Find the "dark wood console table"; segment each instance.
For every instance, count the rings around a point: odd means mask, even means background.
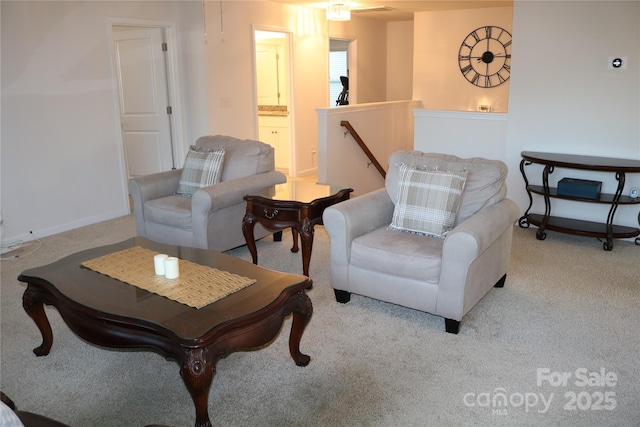
[[[550,230],[565,233],[607,239],[603,244],[603,249],[609,251],[613,250],[613,238],[631,238],[636,237],[635,243],[640,246],[640,228],[636,227],[622,226],[613,224],[614,216],[619,205],[640,205],[640,197],[634,198],[621,195],[624,189],[626,173],[640,173],[640,160],[623,159],[577,155],[522,151],[520,167],[530,201],[530,205],[524,214],[519,220],[520,227],[527,228],[531,225],[539,226],[536,236],[540,241],[546,239],[546,230]],[[618,183],[615,194],[601,193],[597,199],[588,199],[559,195],[557,189],[549,186],[549,174],[553,173],[556,167],[604,172],[613,172]],[[581,202],[598,203],[611,205],[606,223],[602,223],[551,216],[551,198],[571,200]],[[542,185],[530,185],[525,172],[525,166],[535,164],[544,165],[542,176]],[[544,196],[545,208],[544,214],[533,214],[529,213],[533,204],[532,193]],[[640,211],[637,219],[640,226]]]

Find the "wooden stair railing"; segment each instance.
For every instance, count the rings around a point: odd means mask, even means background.
[[[359,146],[366,155],[370,161],[382,176],[384,179],[386,176],[386,172],[362,139],[357,132],[350,123],[349,121],[341,121],[340,124],[341,126],[346,128],[345,137],[347,133],[351,134],[354,139]]]

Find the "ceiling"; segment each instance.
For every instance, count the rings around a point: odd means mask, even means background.
[[[414,0],[337,0],[350,5],[351,7],[352,16],[357,16],[385,21],[394,21],[413,20],[413,15],[415,12],[428,11],[451,10],[496,7],[513,6],[513,0],[496,0],[492,1],[478,0],[438,0],[434,1]],[[301,6],[325,9],[329,0],[321,1],[299,0],[273,0],[273,1]]]

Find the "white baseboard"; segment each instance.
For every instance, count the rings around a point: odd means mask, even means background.
[[[37,239],[64,232],[74,229],[112,219],[131,214],[127,209],[119,209],[100,215],[82,219],[68,223],[62,224],[47,228],[33,230],[29,232],[18,235],[8,236],[2,239],[3,254],[5,252],[4,247],[20,242],[29,242]]]

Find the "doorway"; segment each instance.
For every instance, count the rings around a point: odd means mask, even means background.
[[[349,75],[348,62],[348,41],[339,39],[330,39],[329,66],[329,106],[349,105],[342,102],[343,97],[343,91],[348,90],[348,79]],[[347,78],[346,88],[344,78]]]
[[[173,113],[177,106],[173,101],[177,96],[176,84],[173,80],[171,71],[175,54],[169,55],[170,49],[174,50],[177,46],[171,26],[166,24],[119,22],[114,20],[110,22],[112,61],[118,110],[118,124],[120,128],[125,180],[138,176],[174,169],[179,166],[177,160],[182,152],[176,141],[176,128],[181,128],[179,121]]]
[[[357,88],[358,84],[357,77],[357,40],[334,38],[329,38],[329,101],[328,105],[332,107],[340,105],[344,105],[337,102],[344,88],[342,77],[347,77],[348,93],[348,105],[357,104]]]
[[[254,29],[254,66],[258,139],[274,147],[275,161],[275,169],[287,174],[294,174],[292,134],[291,73],[290,33],[279,31]]]

